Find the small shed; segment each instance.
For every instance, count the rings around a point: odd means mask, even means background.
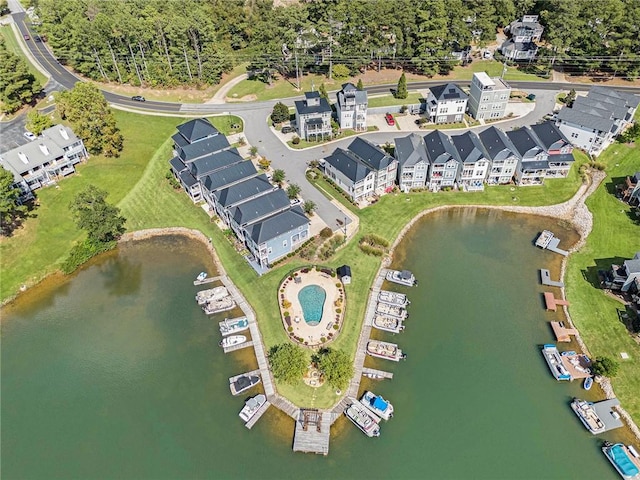
[[[351,282],[351,271],[349,266],[345,265],[341,266],[337,269],[337,274],[340,279],[344,285],[350,284]]]

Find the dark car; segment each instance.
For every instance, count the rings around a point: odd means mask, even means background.
[[[134,101],[144,102],[146,101],[144,97],[142,96],[137,95],[130,98]]]
[[[35,42],[41,42],[42,40],[40,36],[38,35],[37,34],[34,38]]]
[[[281,130],[282,133],[285,134],[293,133],[294,132],[294,128],[290,126],[283,126]]]

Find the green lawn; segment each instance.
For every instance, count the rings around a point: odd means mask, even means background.
[[[25,55],[19,44],[17,39],[10,25],[5,25],[0,27],[0,33],[4,39],[8,50],[23,58],[27,64],[29,70],[41,84],[43,88],[49,79],[37,69]]]
[[[303,149],[312,147],[316,147],[320,145],[325,144],[331,141],[339,140],[345,138],[357,135],[361,133],[350,129],[341,130],[339,134],[331,139],[324,141],[310,141],[299,139],[299,144],[294,144],[292,140],[287,141],[287,145],[294,149]],[[377,131],[379,127],[373,126],[367,127],[367,132]]]
[[[640,345],[633,340],[618,317],[618,310],[625,309],[621,303],[605,295],[598,285],[597,270],[610,268],[612,263],[619,264],[626,259],[632,258],[635,253],[640,250],[640,224],[630,217],[628,206],[617,200],[611,192],[614,184],[619,182],[626,176],[640,170],[640,149],[616,144],[599,157],[598,161],[606,164],[608,176],[600,187],[586,202],[594,217],[594,227],[585,246],[569,258],[566,279],[567,297],[571,304],[569,311],[574,322],[592,355],[610,357],[620,362],[621,367],[619,375],[613,379],[613,386],[624,407],[635,419],[636,423],[640,422]],[[630,360],[621,360],[620,352],[628,352]]]
[[[317,92],[323,82],[328,90],[332,90],[340,87],[340,82],[334,80],[333,82],[322,75],[309,74],[301,77],[301,88],[299,92],[296,88],[296,79],[286,79],[280,78],[276,80],[270,85],[258,80],[248,79],[241,82],[234,86],[227,94],[227,98],[241,98],[248,95],[256,95],[255,100],[268,100],[298,96],[313,89]]]
[[[473,73],[485,71],[490,77],[501,76],[503,69],[503,64],[495,60],[479,60],[475,59],[471,64],[465,67],[459,66],[454,67],[453,71],[447,76],[441,78],[448,78],[452,80],[472,80]],[[547,78],[529,73],[523,72],[516,67],[512,66],[508,66],[504,79],[507,81],[511,80],[515,81],[519,80],[534,81],[545,81]]]
[[[371,108],[387,106],[407,105],[420,103],[420,100],[423,96],[416,92],[409,92],[407,98],[403,99],[398,99],[394,97],[391,94],[378,96],[370,96],[368,99],[368,107]]]

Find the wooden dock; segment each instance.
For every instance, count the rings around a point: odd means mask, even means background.
[[[591,365],[590,361],[588,361],[585,355],[577,353],[570,355],[566,355],[566,352],[560,356],[562,363],[571,376],[571,380],[578,379],[583,379],[591,376],[589,369]]]
[[[203,280],[195,280],[192,285],[196,286],[211,283],[222,280],[222,276],[217,276],[215,277],[208,277]]]
[[[281,410],[295,420],[298,420],[299,416],[300,408],[299,408],[287,399],[279,395],[274,395],[268,398],[272,405]]]
[[[378,379],[393,379],[393,373],[375,369],[364,367],[362,370],[362,375],[369,378]]]
[[[254,415],[249,421],[245,423],[245,427],[249,429],[251,429],[257,422],[261,417],[267,410],[271,404],[268,400],[258,409],[258,410]]]
[[[550,322],[554,333],[558,342],[570,342],[571,340],[570,336],[572,335],[577,336],[579,332],[575,329],[571,328],[566,328],[563,322]]]
[[[293,447],[294,452],[312,453],[326,455],[329,453],[329,449],[331,418],[331,414],[314,409],[300,409],[297,421],[296,419]]]
[[[544,292],[544,298],[547,311],[557,311],[557,307],[558,305],[562,306],[566,306],[570,305],[568,301],[560,299],[555,298],[554,294],[550,292]]]
[[[560,281],[552,281],[550,277],[550,273],[549,270],[544,269],[540,269],[541,283],[546,286],[560,287],[560,288],[564,287],[564,283]]]
[[[559,248],[560,239],[554,236],[552,232],[545,229],[539,236],[534,244],[542,249],[546,249],[564,256],[568,256],[568,251]]]
[[[246,348],[255,346],[253,340],[250,340],[243,343],[235,345],[228,347],[223,347],[224,353],[229,353]]]

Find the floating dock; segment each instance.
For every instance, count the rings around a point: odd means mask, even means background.
[[[579,332],[575,329],[571,328],[566,328],[563,322],[550,322],[554,333],[558,342],[570,342],[571,340],[570,335],[577,336]]]
[[[215,277],[208,277],[202,280],[195,280],[192,285],[196,286],[211,283],[222,280],[222,276],[217,276]]]
[[[393,373],[375,369],[364,367],[362,370],[362,375],[368,378],[377,379],[393,379]]]
[[[314,453],[318,454],[327,455],[329,451],[330,429],[332,416],[330,412],[322,412],[316,409],[300,409],[298,418],[295,425],[295,431],[293,447],[294,452]]]
[[[267,410],[271,404],[268,400],[258,409],[254,415],[249,421],[245,423],[245,427],[249,429],[251,429],[257,422],[261,417]]]
[[[622,427],[623,423],[619,415],[612,407],[620,405],[619,399],[615,398],[599,402],[593,404],[593,407],[599,417],[605,425],[605,431],[607,431]]]
[[[544,269],[540,269],[541,283],[546,286],[560,287],[560,288],[564,287],[564,283],[559,281],[552,281],[550,277],[550,273],[549,270]]]
[[[563,365],[569,373],[571,377],[571,380],[578,379],[583,379],[592,376],[590,372],[591,363],[585,355],[576,353],[572,355],[567,355],[567,352],[563,352],[560,357]]]
[[[568,301],[561,299],[555,298],[554,294],[550,292],[544,292],[544,298],[547,311],[557,311],[557,307],[558,305],[562,306],[566,306],[570,305]]]
[[[564,256],[568,256],[568,251],[559,248],[560,239],[554,236],[552,232],[545,229],[539,236],[536,240],[535,245],[543,249],[546,249]]]
[[[254,344],[253,340],[248,340],[248,341],[235,345],[228,347],[223,347],[224,353],[229,353],[242,349],[249,347],[253,347],[255,345]]]

